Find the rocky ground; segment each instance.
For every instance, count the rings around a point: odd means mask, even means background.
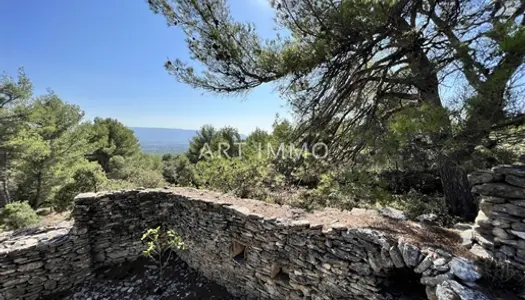
[[[170,265],[166,267],[161,277],[157,267],[145,259],[141,259],[136,262],[100,271],[96,277],[77,286],[66,295],[54,295],[47,300],[55,299],[68,300],[170,300],[180,299],[185,300],[237,300],[223,288],[214,283],[207,280],[190,268],[181,260],[176,258]]]

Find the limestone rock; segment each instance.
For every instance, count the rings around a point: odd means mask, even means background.
[[[511,224],[511,228],[516,231],[520,231],[525,232],[525,223],[521,223],[515,222]]]
[[[448,280],[441,283],[436,289],[436,293],[438,297],[438,300],[450,300],[454,299],[461,300],[491,300],[486,295],[481,292],[471,289],[462,285],[456,281],[452,280]],[[455,294],[457,298],[450,298],[450,295],[452,295]],[[447,290],[449,292],[442,293]],[[440,296],[444,297],[446,298],[440,298]]]
[[[523,166],[516,166],[505,165],[501,166],[497,166],[492,168],[492,171],[496,174],[507,175],[511,175],[521,177],[525,177],[525,167]]]
[[[512,175],[508,175],[506,176],[505,177],[505,181],[510,184],[516,186],[525,188],[525,177],[520,177]]]
[[[479,172],[474,172],[467,175],[469,183],[472,186],[480,184],[492,182],[494,179],[494,174],[493,172],[483,171],[477,171]]]
[[[513,237],[509,234],[503,229],[499,227],[497,227],[493,229],[492,232],[493,233],[495,237],[497,237],[501,239],[510,239]]]
[[[379,210],[379,214],[382,216],[393,219],[398,220],[407,220],[407,218],[404,212],[400,210],[394,208],[388,207],[384,207]]]
[[[473,232],[470,228],[470,230],[467,230],[460,232],[460,236],[462,240],[461,245],[466,248],[471,248],[473,243]]]
[[[399,250],[400,250],[403,257],[403,259],[405,263],[408,267],[414,267],[418,265],[421,260],[421,254],[419,248],[415,246],[408,243],[405,243],[400,240],[400,242],[398,245]]]
[[[491,257],[491,254],[484,248],[479,245],[475,244],[471,247],[470,252],[472,253],[477,256],[477,257],[486,259]]]
[[[437,300],[462,300],[452,289],[446,286],[440,285],[439,284],[436,288],[435,295],[436,293]]]
[[[483,195],[482,197],[481,195],[480,203],[483,202],[491,203],[496,204],[503,204],[508,202],[508,200],[504,198],[491,196],[487,196]]]
[[[511,233],[524,240],[525,240],[525,232],[521,231],[514,230],[510,230]]]
[[[525,189],[518,187],[502,183],[486,183],[484,184],[475,186],[472,188],[472,192],[478,194],[483,195],[500,197],[504,198],[521,199],[525,199]]]
[[[500,204],[494,205],[493,210],[493,212],[499,212],[512,216],[522,217],[521,218],[525,217],[525,207],[518,206],[510,203],[506,203],[508,204]],[[504,216],[503,214],[502,217]]]
[[[423,214],[416,217],[416,220],[422,223],[431,224],[435,224],[436,220],[437,222],[438,216],[435,214],[430,213],[428,214]]]
[[[454,257],[450,263],[451,272],[457,277],[466,282],[472,282],[478,280],[481,276],[476,265],[467,259]]]
[[[473,225],[468,223],[458,223],[454,224],[453,228],[457,230],[464,231],[464,230],[468,230],[472,229]]]
[[[397,246],[391,246],[389,250],[390,257],[393,263],[396,268],[404,268],[405,266],[404,260],[402,255]]]
[[[414,270],[415,273],[422,273],[428,269],[433,263],[434,258],[432,253],[431,253],[429,254],[428,254]]]

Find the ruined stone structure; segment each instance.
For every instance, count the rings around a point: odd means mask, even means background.
[[[41,229],[37,228],[20,232],[0,235],[0,299],[36,299],[40,296],[51,294],[69,289],[78,283],[91,277],[92,271],[90,248],[85,232],[79,232],[68,222],[56,227]]]
[[[498,166],[489,171],[472,173],[469,177],[472,186],[472,193],[478,196],[480,210],[476,219],[474,229],[473,239],[487,251],[488,255],[507,260],[525,271],[525,166]]]
[[[233,294],[246,299],[386,299],[384,288],[390,276],[395,276],[396,270],[406,270],[418,276],[430,299],[489,299],[480,292],[466,286],[475,286],[474,282],[480,278],[477,267],[467,259],[456,256],[453,250],[440,248],[436,240],[443,238],[424,226],[404,221],[387,220],[364,210],[345,211],[327,210],[312,213],[251,200],[230,198],[219,194],[185,189],[168,190],[141,190],[79,195],[76,199],[74,212],[75,224],[71,227],[56,228],[51,231],[38,231],[18,237],[11,234],[0,237],[5,240],[0,249],[0,299],[36,299],[40,296],[66,290],[76,283],[90,277],[97,268],[136,259],[143,248],[140,238],[145,229],[160,225],[178,231],[187,247],[178,253],[181,258],[208,278],[224,286]]]

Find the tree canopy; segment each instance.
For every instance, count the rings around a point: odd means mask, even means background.
[[[382,1],[368,0],[280,0],[272,1],[277,23],[285,34],[270,40],[263,40],[257,34],[253,24],[239,22],[233,19],[226,0],[148,0],[152,11],[165,15],[168,25],[180,27],[186,36],[186,42],[196,65],[176,59],[167,61],[164,67],[180,81],[212,93],[240,95],[266,82],[275,82],[283,97],[291,104],[299,124],[296,136],[310,141],[328,137],[333,147],[332,159],[339,160],[355,159],[358,153],[380,147],[394,137],[398,149],[407,144],[414,151],[423,152],[437,165],[451,212],[472,219],[474,212],[473,201],[462,165],[481,144],[492,144],[491,131],[523,124],[523,102],[520,97],[525,51],[525,2],[516,0],[505,1],[395,0]]]

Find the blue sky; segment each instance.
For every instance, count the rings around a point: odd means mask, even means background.
[[[86,117],[91,119],[96,116],[116,118],[128,126],[158,127],[195,129],[206,123],[218,126],[230,125],[238,128],[243,133],[248,133],[256,127],[270,129],[276,113],[286,116],[288,110],[271,85],[260,87],[243,99],[219,97],[196,90],[179,83],[164,70],[163,65],[166,58],[189,58],[183,35],[177,28],[168,28],[162,15],[152,14],[145,0],[54,0],[50,1],[28,0],[4,1],[0,5],[0,70],[15,76],[18,67],[23,67],[35,85],[35,94],[43,94],[47,88],[51,88],[65,101],[79,105],[86,113]],[[272,37],[272,11],[265,0],[229,0],[235,18],[254,22],[260,34],[267,37]]]

